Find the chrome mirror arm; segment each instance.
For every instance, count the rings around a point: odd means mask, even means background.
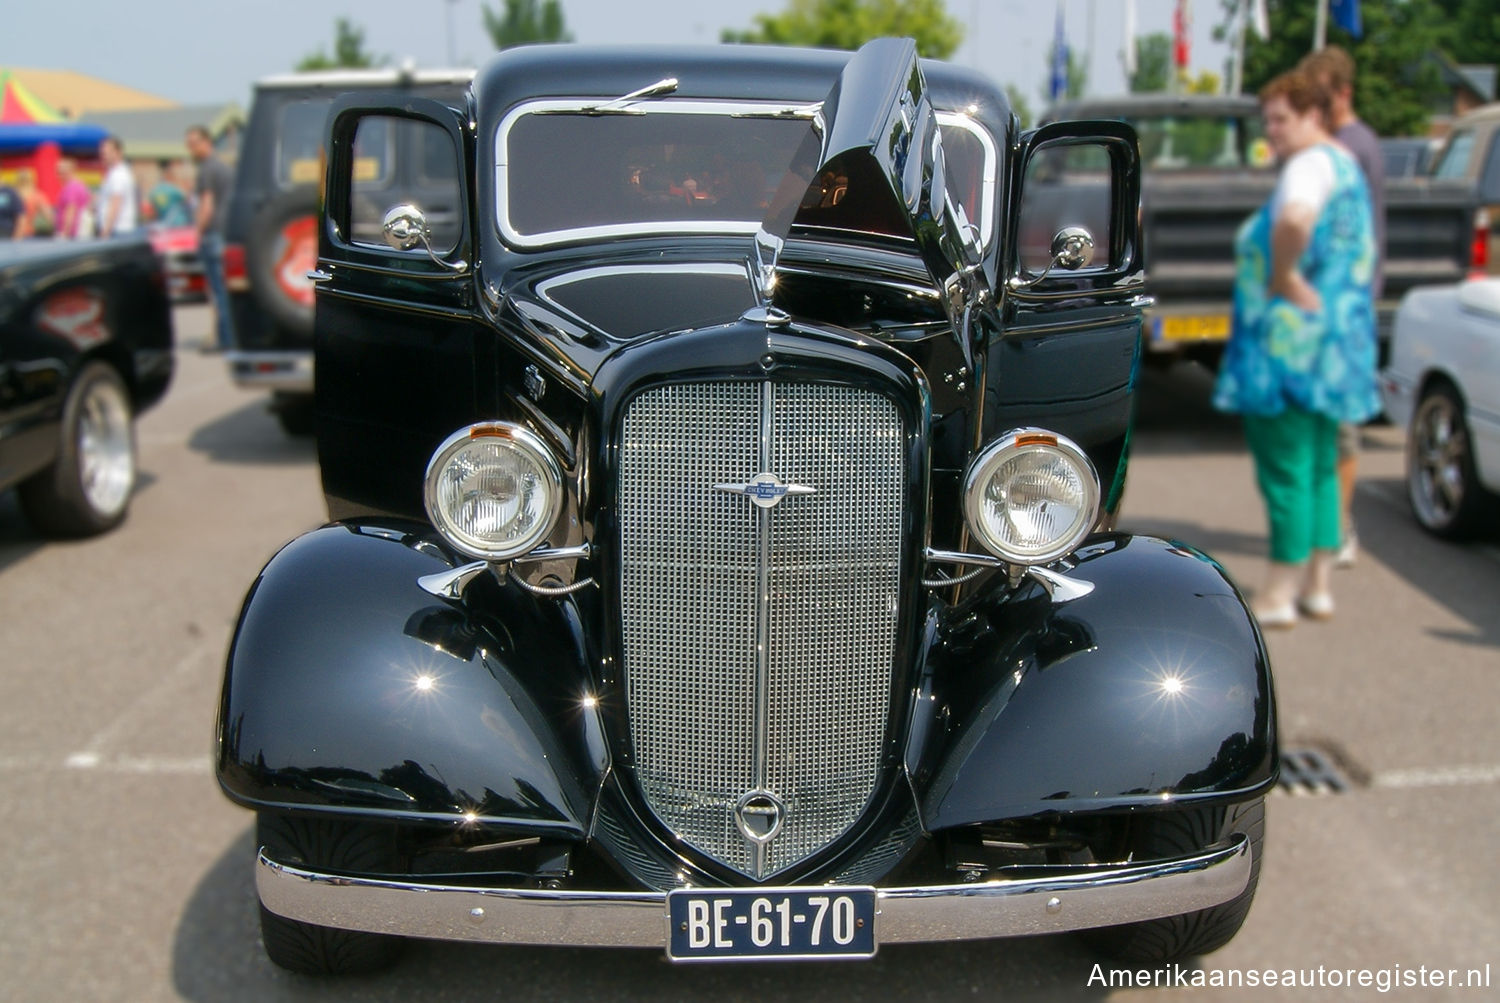
[[[417,206],[408,203],[394,206],[386,213],[382,225],[382,234],[388,246],[400,251],[411,250],[420,245],[434,263],[457,274],[467,272],[468,263],[462,259],[451,262],[439,257],[432,248],[430,241],[430,229],[424,214]]]

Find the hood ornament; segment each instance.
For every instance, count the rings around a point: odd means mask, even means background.
[[[756,506],[769,509],[775,507],[786,495],[810,495],[816,493],[816,488],[809,486],[785,483],[777,476],[768,472],[758,474],[747,483],[723,483],[713,485],[714,490],[727,493],[748,496]]]

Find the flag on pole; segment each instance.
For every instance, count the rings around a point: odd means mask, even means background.
[[[1173,15],[1173,65],[1180,70],[1186,70],[1190,61],[1190,42],[1191,20],[1188,4],[1190,0],[1177,0]]]
[[[1359,0],[1330,0],[1329,12],[1333,22],[1355,38],[1362,38],[1362,21]]]
[[[1124,0],[1124,21],[1123,36],[1124,42],[1123,61],[1126,78],[1134,76],[1137,68],[1136,13],[1135,0]]]
[[[1264,40],[1270,37],[1269,17],[1266,0],[1246,0],[1250,5],[1250,25],[1258,36]]]
[[[1050,85],[1050,97],[1053,102],[1061,100],[1067,93],[1069,56],[1064,27],[1064,5],[1059,1],[1056,13],[1055,30]]]

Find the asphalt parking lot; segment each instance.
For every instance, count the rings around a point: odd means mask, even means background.
[[[23,1000],[409,1000],[712,998],[718,1000],[893,998],[1067,999],[1108,997],[1088,952],[1068,937],[887,948],[872,963],[673,968],[659,954],[417,943],[395,970],[373,977],[326,983],[274,968],[260,951],[251,871],[252,817],[217,793],[209,757],[222,660],[239,603],[259,568],[278,546],[324,519],[313,443],[285,438],[259,395],[231,387],[220,359],[193,349],[208,331],[205,307],[178,308],[179,372],[168,398],[138,425],[142,483],[125,526],[102,539],[60,544],[35,537],[10,495],[0,495],[0,824],[9,850],[0,866],[0,998]],[[1285,749],[1313,751],[1334,776],[1331,787],[1272,797],[1260,894],[1243,932],[1228,948],[1198,962],[1202,972],[1239,970],[1486,970],[1489,988],[1401,988],[1392,998],[1500,998],[1500,737],[1494,724],[1500,687],[1500,537],[1461,545],[1440,543],[1417,529],[1403,500],[1401,429],[1368,427],[1356,515],[1364,550],[1358,565],[1337,578],[1337,618],[1270,637]],[[1204,375],[1180,370],[1147,376],[1122,527],[1188,540],[1217,556],[1243,585],[1254,586],[1264,569],[1262,511],[1235,424],[1206,408]],[[1195,992],[1190,998],[1371,999],[1381,995],[1375,985]],[[1129,999],[1177,998],[1177,988],[1116,991]]]

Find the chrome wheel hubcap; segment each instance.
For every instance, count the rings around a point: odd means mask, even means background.
[[[1463,466],[1467,450],[1466,436],[1461,419],[1450,401],[1444,397],[1433,397],[1423,403],[1414,422],[1412,442],[1411,491],[1412,500],[1424,522],[1441,527],[1452,521],[1464,500],[1466,487]]]
[[[129,406],[117,388],[107,383],[96,383],[89,388],[81,405],[77,444],[80,481],[84,497],[100,515],[111,516],[120,511],[128,500],[134,481],[134,463]]]

